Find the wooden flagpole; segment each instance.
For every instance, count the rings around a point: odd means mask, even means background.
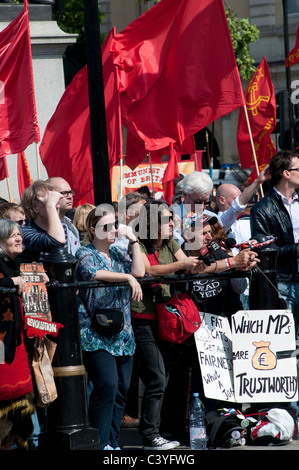
[[[40,166],[39,157],[38,144],[36,141],[35,146],[36,152],[37,168],[38,179],[40,179],[41,178],[40,173]]]
[[[11,189],[9,177],[6,177],[7,186],[9,195],[9,201],[12,202],[12,198]]]
[[[246,104],[244,105],[244,109],[246,120],[249,133],[251,145],[253,153],[255,166],[256,167],[257,175],[259,175],[260,174],[258,164],[255,150],[254,145],[250,124],[248,114]],[[261,185],[260,188],[260,189],[262,197],[264,196],[263,189]]]
[[[154,187],[153,176],[152,167],[151,154],[149,153],[148,155],[150,167],[151,174],[151,178],[152,192],[152,197],[154,197],[155,192]]]
[[[119,199],[120,201],[123,195],[123,156],[121,156],[120,161],[120,197]]]

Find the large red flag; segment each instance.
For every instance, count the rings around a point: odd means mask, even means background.
[[[40,135],[36,112],[36,108],[34,91],[32,61],[27,0],[24,0],[24,8],[17,18],[10,23],[0,34],[0,157],[13,154],[24,151],[28,145],[34,142],[39,142]]]
[[[74,197],[74,205],[88,202],[94,203],[93,182],[89,105],[87,65],[75,75],[70,85],[66,89],[58,105],[54,114],[48,123],[40,147],[40,155],[49,177],[60,176],[67,180],[76,193]],[[114,27],[102,46],[103,79],[104,84],[109,162],[110,167],[119,162],[122,151],[122,142],[119,99],[115,69],[110,51],[110,44],[115,32]]]
[[[249,122],[253,140],[257,161],[259,168],[263,168],[270,161],[276,150],[271,138],[271,134],[276,124],[276,106],[274,90],[266,58],[264,57],[250,81],[244,93]],[[244,108],[241,108],[239,112],[237,142],[241,166],[244,168],[250,168],[255,166],[254,156],[251,144],[249,132]]]
[[[154,6],[115,37],[112,43],[113,60],[118,69],[123,123],[129,130],[133,129],[145,143],[146,150],[157,150],[176,142],[180,145],[187,138],[218,118],[244,105],[244,99],[232,44],[222,0],[162,0]]]
[[[285,60],[285,63],[286,67],[290,67],[295,64],[299,62],[299,22],[298,25],[295,45],[294,47],[289,53]]]
[[[24,152],[22,152],[18,154],[17,168],[18,174],[18,179],[19,193],[21,199],[24,190],[31,185],[33,181],[31,177],[27,161]]]

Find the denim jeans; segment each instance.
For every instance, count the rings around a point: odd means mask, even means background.
[[[89,411],[90,425],[99,430],[100,442],[100,449],[103,449],[108,444],[114,448],[118,446],[118,440],[120,429],[121,421],[125,407],[127,391],[130,385],[133,362],[133,356],[113,356],[105,350],[98,350],[93,352],[89,352],[83,351],[83,359],[88,375],[89,380],[92,382],[93,388],[90,395],[89,402]]]
[[[280,296],[286,301],[288,309],[290,309],[293,314],[295,323],[296,333],[296,339],[299,339],[298,310],[299,312],[299,282],[286,282],[278,281],[277,286]]]
[[[140,430],[143,436],[144,443],[160,435],[161,409],[165,392],[167,385],[172,361],[173,349],[172,344],[164,341],[159,341],[157,325],[154,321],[138,320],[133,320],[133,324],[137,348],[137,352],[140,363],[140,376],[144,386],[144,390],[141,409]]]

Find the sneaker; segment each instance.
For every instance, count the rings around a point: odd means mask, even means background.
[[[144,450],[166,450],[173,449],[181,445],[178,441],[170,441],[160,436],[159,436],[155,438],[154,438],[145,445],[143,446]]]
[[[113,447],[108,444],[109,445],[107,445],[102,449],[105,450],[114,450]]]
[[[120,447],[116,447],[112,450],[121,450],[121,448]]]

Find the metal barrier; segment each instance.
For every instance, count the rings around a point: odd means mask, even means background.
[[[83,364],[81,347],[76,295],[77,289],[127,285],[127,283],[109,283],[101,281],[79,282],[74,279],[77,265],[76,259],[59,248],[52,250],[50,255],[43,264],[50,278],[50,283],[47,284],[50,305],[53,321],[64,325],[56,339],[57,347],[53,362],[53,367],[58,397],[47,409],[47,430],[39,435],[39,450],[95,450],[99,448],[99,438],[98,431],[90,427],[88,418],[87,401],[87,388],[85,368]],[[232,271],[216,274],[179,275],[158,277],[145,277],[138,280],[142,286],[154,283],[167,283],[184,284],[203,279],[227,279],[245,277],[250,278],[250,308],[260,309],[277,308],[278,297],[275,267],[276,249],[268,247],[257,251],[261,260],[259,269],[255,268],[252,272]],[[7,293],[15,293],[16,289],[0,288],[0,294]]]

